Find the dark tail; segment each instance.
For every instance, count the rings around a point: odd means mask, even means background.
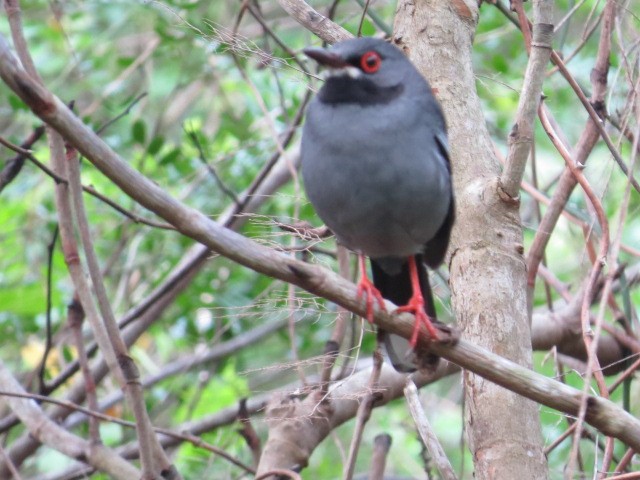
[[[404,263],[400,272],[396,275],[388,275],[375,260],[371,260],[372,275],[374,284],[384,298],[389,300],[398,306],[402,306],[408,303],[412,295],[412,289],[409,272],[408,261]],[[407,339],[396,335],[389,334],[381,329],[378,334],[383,341],[388,355],[394,368],[400,372],[412,372],[416,370],[416,366],[425,366],[433,363],[433,356],[429,355],[424,359],[416,359]],[[416,262],[421,289],[425,302],[425,311],[432,321],[436,321],[436,312],[426,266],[422,255],[416,255]]]

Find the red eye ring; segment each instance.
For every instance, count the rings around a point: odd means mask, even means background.
[[[360,61],[360,66],[362,70],[366,73],[370,74],[374,73],[378,71],[381,65],[382,60],[379,54],[375,51],[368,51],[361,56]]]

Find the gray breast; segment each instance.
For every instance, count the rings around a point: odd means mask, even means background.
[[[345,246],[374,258],[405,257],[419,252],[427,241],[434,237],[445,218],[449,207],[450,189],[449,173],[433,132],[437,130],[427,124],[428,116],[421,114],[416,105],[408,108],[414,115],[402,115],[402,104],[379,107],[365,107],[351,104],[328,107],[315,100],[309,106],[303,134],[302,174],[308,196],[320,217]]]

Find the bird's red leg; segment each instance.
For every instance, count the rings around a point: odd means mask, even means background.
[[[398,308],[396,312],[409,312],[415,314],[415,320],[413,332],[410,341],[412,347],[416,346],[421,323],[425,326],[431,338],[438,339],[438,333],[425,311],[424,306],[424,299],[421,290],[416,263],[415,256],[409,257],[409,268],[412,287],[412,296],[407,305]]]
[[[363,255],[359,255],[360,280],[357,289],[357,297],[360,298],[364,295],[366,295],[366,317],[369,323],[373,323],[373,300],[376,299],[381,310],[386,311],[384,300],[381,294],[368,277],[366,269],[365,258]]]

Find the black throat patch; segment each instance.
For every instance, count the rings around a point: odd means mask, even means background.
[[[347,76],[336,76],[328,78],[318,95],[319,100],[323,103],[332,105],[344,103],[358,104],[363,106],[381,104],[386,104],[399,96],[402,92],[404,88],[401,84],[387,87],[383,87],[379,86],[367,78],[354,78]]]

